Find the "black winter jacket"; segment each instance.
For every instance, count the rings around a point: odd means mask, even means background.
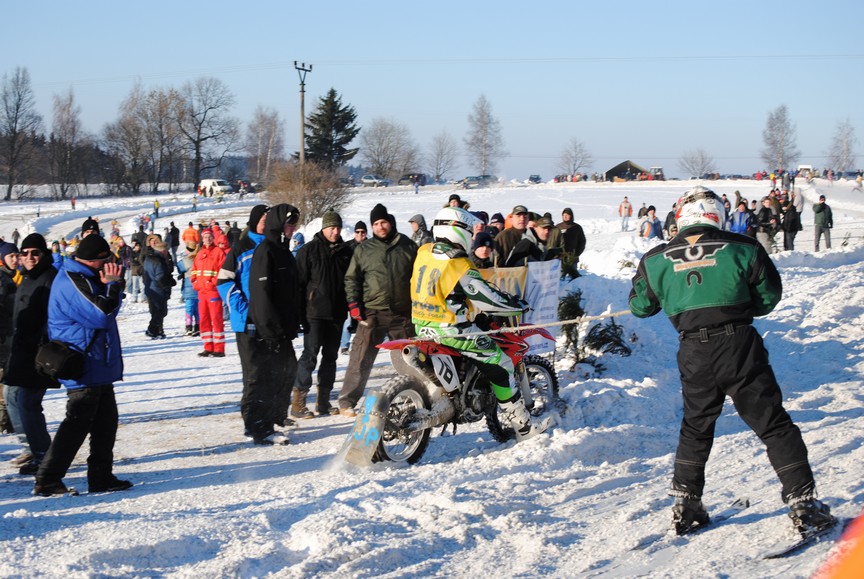
[[[13,278],[14,273],[0,263],[0,338],[12,336],[13,330],[13,315],[15,295],[17,290],[17,286]]]
[[[290,239],[283,239],[283,226],[289,211],[297,213],[298,209],[287,204],[280,204],[273,207],[268,211],[265,223],[265,239],[256,248],[252,257],[249,276],[249,304],[248,321],[255,325],[257,336],[265,340],[290,340],[296,338],[302,319],[302,295],[300,291],[298,270],[296,262],[289,247]]]
[[[33,269],[22,273],[23,279],[15,295],[13,322],[15,331],[11,343],[11,352],[3,382],[16,386],[41,389],[59,387],[59,383],[37,372],[35,365],[36,354],[40,346],[48,341],[47,323],[48,319],[48,303],[51,287],[57,272],[53,266],[51,254],[45,254]]]
[[[347,316],[347,304],[344,281],[345,274],[350,263],[353,251],[339,236],[336,243],[330,243],[319,230],[310,242],[301,247],[296,256],[299,273],[300,287],[305,300],[305,318],[343,321]]]

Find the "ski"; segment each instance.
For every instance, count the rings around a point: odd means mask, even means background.
[[[715,514],[710,516],[710,520],[707,524],[691,527],[684,535],[672,535],[673,537],[692,535],[705,529],[716,525],[734,516],[750,507],[751,503],[749,499],[745,497],[738,497],[721,511]],[[642,539],[630,550],[641,550],[646,548],[666,537],[671,535],[667,529],[666,531],[649,535]]]
[[[823,537],[836,533],[838,537],[842,534],[846,527],[850,524],[852,519],[838,519],[836,523],[832,526],[810,534],[805,537],[801,537],[791,542],[780,543],[774,547],[764,552],[761,557],[763,559],[775,559],[785,557],[805,548],[810,545],[820,541]]]

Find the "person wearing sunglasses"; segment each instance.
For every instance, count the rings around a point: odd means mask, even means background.
[[[42,406],[42,400],[48,388],[58,388],[60,384],[36,370],[35,359],[40,345],[48,341],[48,301],[52,284],[58,272],[53,266],[51,254],[42,235],[34,233],[24,238],[19,255],[23,279],[15,294],[13,317],[13,332],[11,340],[11,352],[4,380],[5,384],[4,397],[7,402],[9,415],[16,431],[26,437],[25,453],[30,455],[30,460],[20,465],[19,473],[23,475],[34,475],[47,451],[51,441],[47,428]]]

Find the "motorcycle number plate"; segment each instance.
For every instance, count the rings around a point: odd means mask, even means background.
[[[456,370],[454,362],[450,356],[442,355],[432,355],[433,367],[439,382],[448,393],[456,390],[460,387],[458,374]]]

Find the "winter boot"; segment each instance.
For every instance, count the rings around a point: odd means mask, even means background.
[[[195,323],[193,327],[192,334],[190,334],[194,337],[199,337],[200,335],[200,329],[199,324]]]
[[[503,412],[504,422],[509,424],[514,430],[517,442],[531,438],[545,431],[549,425],[548,419],[539,425],[532,422],[531,416],[524,404],[522,397],[515,397],[505,402],[498,402]]]
[[[74,489],[66,487],[62,481],[50,482],[41,482],[37,480],[34,485],[32,493],[35,496],[40,496],[47,497],[61,495],[70,495],[77,496],[78,492]]]
[[[326,387],[322,387],[319,385],[317,394],[316,409],[318,416],[327,416],[333,413],[334,408],[331,404],[329,399],[332,388]],[[338,409],[336,409],[337,413]]]
[[[789,502],[790,511],[789,515],[796,529],[804,538],[829,528],[835,525],[837,521],[831,514],[828,506],[816,499],[811,495],[804,496],[790,499]]]
[[[0,394],[0,433],[14,433],[14,428],[11,421],[7,411],[7,407],[5,401],[2,397],[2,394]],[[0,384],[0,391],[1,393],[4,385]]]
[[[302,391],[295,388],[292,393],[290,416],[294,418],[309,419],[314,417],[314,414],[307,408],[306,399],[307,391]]]
[[[683,535],[709,523],[710,518],[702,503],[701,499],[685,493],[675,496],[675,502],[673,508],[673,526],[677,535]]]
[[[88,479],[88,492],[92,493],[113,492],[127,490],[133,486],[133,483],[129,481],[119,479],[112,475],[110,477],[102,479],[92,480],[92,481]]]
[[[193,326],[191,325],[186,325],[185,330],[186,328],[185,335],[186,336],[192,336],[193,334]]]

